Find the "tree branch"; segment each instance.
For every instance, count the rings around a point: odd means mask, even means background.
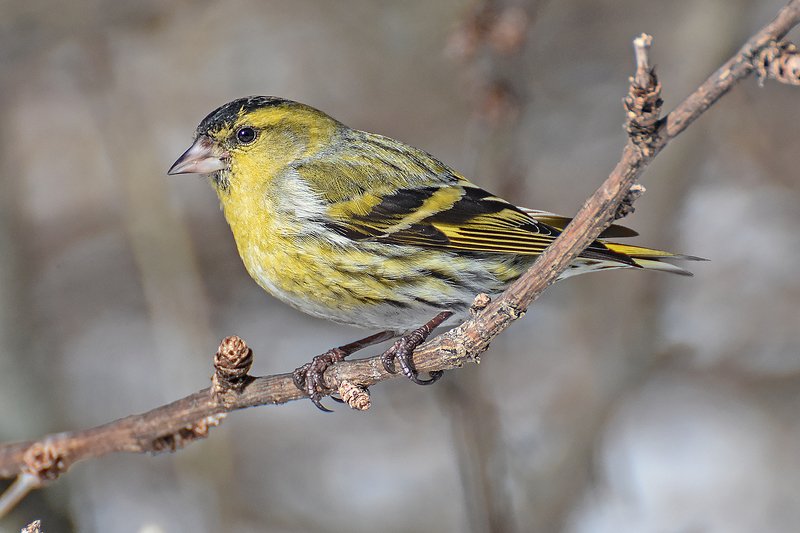
[[[492,303],[484,294],[477,297],[470,320],[418,347],[414,355],[414,365],[422,372],[457,368],[469,362],[477,362],[492,340],[518,318],[616,217],[626,215],[635,197],[643,191],[636,183],[639,176],[661,150],[739,81],[758,68],[761,75],[789,83],[791,78],[772,65],[780,61],[796,63],[796,49],[785,43],[779,43],[786,33],[800,22],[800,0],[791,0],[773,21],[748,40],[738,52],[663,119],[659,118],[661,106],[660,86],[648,58],[651,39],[645,35],[635,39],[637,70],[624,103],[628,112],[627,129],[629,136],[620,160],[606,180],[584,204],[571,223],[530,269]],[[202,438],[231,411],[265,404],[279,404],[306,397],[295,385],[290,373],[261,377],[248,376],[253,353],[239,338],[229,337],[223,341],[215,359],[213,386],[140,415],[132,415],[92,429],[50,435],[39,440],[0,445],[0,477],[18,477],[18,482],[0,500],[0,509],[7,510],[20,498],[20,486],[27,491],[55,478],[76,462],[116,452],[157,452],[177,449],[198,438]],[[365,359],[336,363],[325,372],[326,385],[350,399],[350,406],[363,409],[370,405],[366,387],[398,376],[385,371],[378,356]]]

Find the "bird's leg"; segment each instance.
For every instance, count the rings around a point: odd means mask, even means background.
[[[438,314],[426,324],[397,340],[394,345],[384,352],[382,356],[382,362],[385,369],[391,373],[398,373],[395,363],[398,363],[403,374],[414,382],[420,385],[428,385],[433,383],[443,376],[443,371],[430,372],[430,379],[420,379],[418,372],[414,369],[412,357],[415,349],[426,340],[432,331],[453,314],[449,311],[443,311]]]
[[[324,372],[332,364],[343,360],[349,355],[369,346],[383,342],[396,336],[394,332],[384,331],[370,336],[336,348],[331,349],[320,355],[313,357],[311,361],[296,369],[292,374],[295,385],[307,394],[316,407],[325,412],[333,412],[321,404],[321,400],[325,395],[326,388],[324,378]],[[335,401],[342,401],[334,397]]]

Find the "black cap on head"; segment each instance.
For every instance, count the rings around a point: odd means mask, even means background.
[[[292,101],[277,97],[271,96],[251,96],[234,100],[216,109],[203,119],[197,129],[197,134],[203,134],[218,129],[223,125],[232,123],[238,116],[241,111],[250,111],[256,109],[294,103]]]

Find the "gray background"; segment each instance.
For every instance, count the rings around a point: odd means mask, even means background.
[[[208,385],[213,353],[221,336],[238,333],[255,349],[255,374],[286,372],[327,348],[360,337],[364,332],[307,318],[272,299],[247,278],[213,192],[199,177],[165,177],[165,170],[187,146],[198,120],[221,103],[248,94],[277,94],[314,105],[354,127],[386,134],[427,150],[489,189],[521,205],[572,214],[612,168],[624,142],[622,100],[632,68],[631,38],[645,30],[655,36],[653,55],[670,109],[783,5],[782,0],[564,0],[521,4],[530,19],[526,42],[518,51],[503,33],[470,49],[469,21],[478,5],[469,1],[142,1],[82,0],[65,3],[5,0],[0,6],[0,440],[19,440],[98,424],[157,406]],[[419,388],[399,379],[374,388],[372,410],[322,415],[307,402],[235,413],[204,442],[162,457],[116,455],[78,465],[54,485],[29,497],[0,527],[10,532],[39,517],[48,531],[376,531],[765,532],[794,530],[799,520],[800,298],[800,182],[797,178],[798,88],[745,81],[664,152],[643,176],[648,190],[627,222],[642,233],[634,242],[708,257],[691,279],[641,272],[610,272],[571,280],[550,289],[522,320],[495,341],[480,366],[449,373],[438,387]],[[516,96],[508,107],[487,88],[502,79]]]

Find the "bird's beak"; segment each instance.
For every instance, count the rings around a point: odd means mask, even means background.
[[[209,174],[227,168],[227,159],[230,155],[220,148],[206,135],[199,135],[190,148],[184,152],[176,162],[172,165],[168,171],[168,175],[185,174]]]

